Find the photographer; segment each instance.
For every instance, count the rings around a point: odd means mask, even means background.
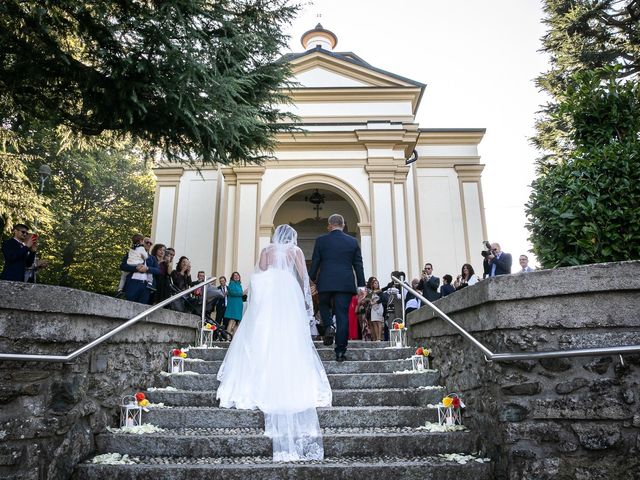
[[[485,241],[485,246],[487,250],[480,252],[484,258],[483,265],[485,279],[486,278],[509,274],[511,273],[512,257],[509,253],[502,252],[500,245],[497,243],[490,244]]]
[[[425,298],[431,302],[432,302],[440,298],[440,295],[438,291],[438,288],[440,284],[440,279],[433,275],[433,267],[431,263],[426,263],[422,272],[421,279],[417,287],[417,289],[422,291]]]

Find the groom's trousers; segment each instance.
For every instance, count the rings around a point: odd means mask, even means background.
[[[342,355],[346,352],[348,340],[348,313],[351,300],[354,294],[350,292],[319,292],[319,304],[322,321],[325,328],[333,325],[333,314],[336,318],[336,336],[335,340],[336,344],[335,349],[336,356]]]

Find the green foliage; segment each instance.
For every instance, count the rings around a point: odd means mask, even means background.
[[[51,231],[44,232],[46,241],[42,248],[44,257],[50,261],[50,265],[41,276],[42,282],[108,294],[114,294],[120,275],[119,266],[133,233],[140,232],[148,235],[150,231],[155,181],[140,152],[126,148],[116,149],[94,149],[86,151],[70,150],[54,158],[51,167],[56,173],[48,189],[51,196],[51,209],[55,214]]]
[[[11,131],[0,129],[0,233],[11,234],[13,225],[17,223],[23,223],[29,225],[33,225],[33,220],[37,218],[42,223],[48,223],[49,217],[45,199],[39,195],[37,190],[38,186],[32,183],[28,174],[28,162],[33,162],[35,158],[25,155],[21,155],[18,150],[16,137]]]
[[[96,142],[82,149],[76,147],[61,150],[61,135],[41,124],[33,124],[20,129],[18,133],[10,132],[20,149],[0,156],[0,163],[11,162],[11,170],[3,169],[1,175],[10,175],[21,180],[15,194],[15,205],[6,199],[10,191],[3,188],[0,197],[0,210],[13,212],[6,220],[6,234],[17,220],[37,228],[40,239],[39,257],[49,261],[49,266],[40,272],[38,282],[77,288],[100,293],[113,294],[120,276],[119,265],[134,232],[149,233],[150,229],[155,182],[149,165],[144,160],[143,152],[128,143],[115,143],[109,138],[110,147]],[[45,163],[51,167],[52,173],[45,186],[43,197],[37,194],[38,185],[33,185],[28,179],[38,179],[38,166]]]
[[[23,122],[36,120],[66,127],[73,133],[92,136],[112,131],[124,138],[128,135],[162,149],[170,159],[189,162],[260,162],[273,145],[273,132],[287,127],[277,122],[284,117],[277,105],[287,102],[281,90],[288,76],[288,65],[276,61],[287,41],[281,29],[295,14],[297,7],[289,5],[287,0],[170,0],[159,2],[131,0],[2,0],[0,7],[0,122],[13,128]]]
[[[536,123],[537,134],[532,140],[535,146],[545,154],[561,153],[566,147],[567,124],[562,116],[555,115],[557,104],[561,97],[570,86],[575,73],[607,67],[617,67],[616,76],[621,79],[637,76],[640,72],[640,2],[635,0],[546,0],[544,8],[546,15],[544,22],[548,25],[549,29],[542,39],[544,52],[550,56],[551,69],[536,79],[537,86],[551,96],[551,101],[543,107],[542,112]]]
[[[622,83],[618,78],[619,71],[609,69],[599,72],[584,72],[575,74],[550,119],[567,127],[562,149],[557,153],[541,159],[538,165],[539,177],[532,183],[533,191],[526,207],[530,222],[527,226],[531,232],[534,253],[545,267],[551,267],[636,259],[640,259],[640,87],[634,78]]]

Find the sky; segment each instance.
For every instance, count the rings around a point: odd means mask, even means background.
[[[415,120],[421,128],[486,128],[486,134],[479,146],[481,161],[486,165],[482,175],[482,184],[489,241],[500,243],[503,250],[514,255],[514,272],[519,254],[526,253],[535,265],[530,249],[524,206],[529,196],[531,182],[535,176],[534,162],[539,153],[530,145],[529,138],[533,136],[536,113],[547,99],[535,86],[534,79],[549,68],[547,56],[539,52],[545,27],[542,23],[542,2],[535,0],[458,0],[454,2],[429,0],[317,0],[306,4],[288,30],[291,51],[301,52],[300,36],[319,22],[338,36],[336,51],[352,51],[373,66],[428,84]],[[482,247],[478,244],[478,256]]]

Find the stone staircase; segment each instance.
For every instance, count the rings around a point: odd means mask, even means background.
[[[271,440],[263,434],[263,415],[258,411],[219,409],[215,394],[217,386],[216,374],[227,348],[191,349],[184,368],[199,375],[165,375],[165,385],[145,392],[152,404],[164,403],[165,408],[152,408],[143,415],[144,423],[161,427],[165,431],[145,434],[103,433],[96,437],[97,454],[116,453],[129,456],[126,464],[96,464],[90,459],[77,467],[74,478],[78,480],[111,480],[150,479],[154,480],[247,479],[327,479],[371,480],[372,476],[397,479],[480,480],[491,478],[491,465],[468,457],[465,464],[440,454],[467,454],[477,453],[478,435],[468,431],[432,432],[421,428],[427,421],[437,423],[437,410],[428,405],[438,403],[445,392],[440,388],[423,388],[437,385],[439,374],[434,371],[411,374],[393,373],[411,369],[412,348],[397,349],[385,348],[388,343],[350,342],[347,362],[337,363],[332,349],[316,344],[333,390],[333,407],[319,409],[319,420],[324,433],[325,461],[274,463],[272,459]]]

